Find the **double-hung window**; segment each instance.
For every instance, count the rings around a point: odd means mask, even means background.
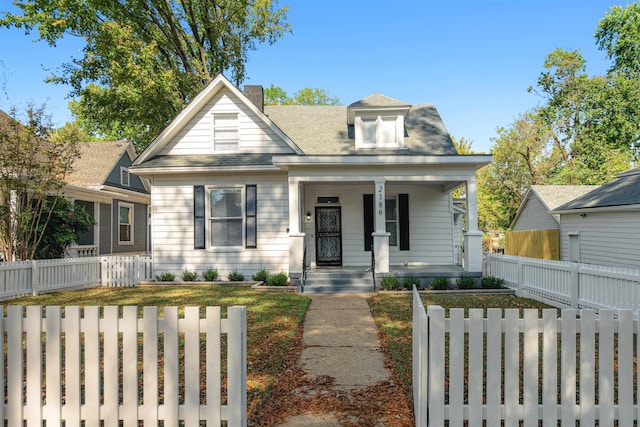
[[[133,235],[134,205],[127,203],[119,202],[118,208],[119,212],[118,219],[119,217],[119,221],[118,244],[134,244]]]
[[[213,152],[237,152],[239,145],[239,121],[237,113],[213,113]]]
[[[212,247],[240,247],[243,243],[243,215],[242,192],[242,188],[214,188],[209,190],[209,209],[210,241]]]
[[[390,233],[389,240],[389,246],[398,246],[398,226],[397,203],[397,198],[394,196],[388,196],[385,200],[386,232]]]

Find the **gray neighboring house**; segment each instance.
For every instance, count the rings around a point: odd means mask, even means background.
[[[560,229],[560,216],[549,212],[554,209],[591,191],[599,187],[596,185],[532,185],[526,192],[510,225],[511,231],[542,230]]]
[[[89,231],[81,235],[76,245],[68,249],[69,256],[91,256],[109,254],[134,254],[147,253],[149,246],[148,230],[150,207],[150,196],[148,182],[128,171],[136,155],[132,142],[124,141],[100,141],[80,143],[80,154],[74,163],[74,170],[68,177],[63,192],[64,197],[83,207],[96,220],[96,225]]]
[[[640,167],[621,173],[613,180],[584,195],[555,208],[551,213],[560,215],[561,260],[619,267],[640,268]]]

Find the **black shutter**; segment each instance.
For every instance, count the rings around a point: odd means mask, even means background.
[[[205,249],[206,242],[205,235],[205,187],[202,185],[194,186],[194,249]]]
[[[409,219],[409,194],[399,194],[399,238],[400,250],[410,250],[410,242]]]
[[[257,248],[257,185],[247,185],[245,194],[246,198],[245,204],[246,208],[245,216],[246,224],[246,243],[245,241],[246,248]]]
[[[364,242],[364,251],[371,251],[373,243],[373,238],[372,234],[374,230],[374,199],[373,194],[363,194],[363,206]]]

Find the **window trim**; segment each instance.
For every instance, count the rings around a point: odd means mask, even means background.
[[[205,186],[205,245],[208,251],[217,252],[239,252],[245,249],[246,235],[246,191],[244,185],[214,185],[210,186]],[[214,246],[212,240],[212,231],[213,233],[212,221],[217,218],[223,218],[221,217],[212,217],[211,212],[211,193],[216,190],[224,190],[226,189],[240,190],[241,204],[240,208],[241,216],[239,217],[224,217],[228,219],[241,219],[241,233],[242,233],[240,245],[228,246]]]
[[[212,141],[212,149],[213,153],[235,153],[239,152],[240,146],[240,137],[239,112],[226,112],[221,111],[211,113],[212,120],[211,125],[212,135],[211,133]],[[216,116],[220,117],[225,116],[235,116],[235,124],[226,126],[221,126],[223,125],[216,126]],[[223,131],[235,130],[235,139],[225,138],[216,138],[216,130]],[[235,143],[235,149],[223,150],[225,149],[217,149],[216,145],[218,140],[218,144],[225,142],[230,145],[231,141]]]
[[[124,202],[118,201],[118,217],[118,245],[134,245],[134,233],[135,205],[131,203]],[[120,208],[128,208],[130,213],[129,218],[129,223],[125,224],[120,222]],[[123,225],[129,225],[130,229],[130,240],[121,240],[121,236],[120,227]]]

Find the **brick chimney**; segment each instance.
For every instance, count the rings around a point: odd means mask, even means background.
[[[264,112],[264,102],[263,87],[260,85],[244,85],[244,93],[247,98],[263,112]]]

